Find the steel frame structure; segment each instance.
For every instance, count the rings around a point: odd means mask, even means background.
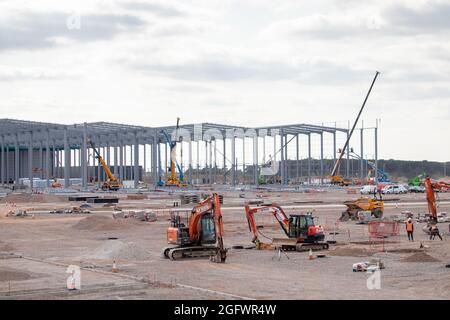
[[[110,166],[114,162],[113,171],[122,180],[130,177],[124,171],[127,155],[131,156],[131,177],[136,188],[139,182],[140,159],[144,158],[144,166],[148,155],[151,163],[151,176],[155,186],[163,169],[161,163],[162,148],[166,143],[163,130],[172,136],[176,126],[150,127],[104,122],[83,123],[70,125],[10,119],[0,119],[0,171],[2,184],[12,178],[17,185],[20,178],[31,178],[35,175],[33,164],[37,163],[42,169],[41,178],[46,179],[49,187],[52,177],[61,173],[67,187],[70,178],[81,178],[83,187],[88,187],[89,148],[86,139],[92,139]],[[196,143],[197,155],[199,155],[199,143],[205,143],[205,165],[210,179],[213,173],[212,156],[214,152],[214,161],[218,160],[216,140],[223,140],[222,149],[224,176],[223,182],[235,185],[239,182],[236,158],[236,140],[253,141],[253,183],[258,184],[258,166],[262,164],[258,159],[258,146],[262,140],[264,158],[266,139],[271,138],[275,144],[279,140],[278,151],[274,150],[274,155],[280,153],[281,184],[285,185],[289,182],[287,145],[291,142],[296,146],[297,175],[298,179],[299,149],[299,136],[304,135],[308,137],[307,178],[311,183],[311,135],[318,135],[320,139],[320,178],[322,183],[327,174],[323,171],[324,149],[323,136],[328,134],[333,136],[333,154],[336,159],[336,134],[348,135],[348,128],[344,128],[305,124],[298,124],[258,127],[254,128],[250,127],[234,126],[210,123],[180,125],[182,141],[188,143],[188,179],[192,184],[194,166],[192,162],[192,144]],[[72,176],[71,170],[77,163],[80,170],[77,177]],[[14,155],[14,166],[7,166],[11,151]],[[243,152],[243,174],[245,174],[245,146]],[[226,145],[230,146],[231,154],[228,159],[226,153]],[[21,157],[24,152],[28,154],[25,165]],[[98,173],[102,172],[97,160]],[[348,160],[345,174],[349,173]],[[227,182],[227,173],[232,173],[228,176],[231,181]],[[197,162],[197,173],[201,168]],[[110,157],[112,148],[114,157]],[[28,170],[19,170],[25,166]],[[30,183],[33,189],[33,179]]]

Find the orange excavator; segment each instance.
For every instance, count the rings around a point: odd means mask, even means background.
[[[450,183],[448,183],[443,181],[439,181],[434,183],[433,184],[433,189],[438,192],[449,192],[450,190]]]
[[[284,250],[296,251],[319,250],[329,249],[329,244],[324,241],[325,235],[322,227],[314,225],[314,219],[311,213],[303,214],[298,214],[287,216],[282,208],[275,204],[270,204],[259,207],[251,208],[247,205],[245,207],[245,211],[250,231],[253,233],[253,237],[252,242],[256,244],[256,249],[262,249],[267,247],[269,245],[260,242],[258,228],[256,225],[254,217],[255,213],[267,213],[273,215],[288,238],[276,238],[272,239],[272,245],[276,246]]]
[[[163,249],[163,256],[172,260],[177,260],[186,258],[209,257],[211,261],[219,263],[224,263],[226,259],[227,249],[224,248],[223,239],[223,224],[219,196],[216,192],[214,194],[201,202],[192,209],[191,214],[183,218],[179,212],[171,213],[170,226],[167,230],[167,239],[168,243],[177,246],[167,247]]]

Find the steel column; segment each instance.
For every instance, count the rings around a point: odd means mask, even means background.
[[[308,136],[308,181],[310,185],[311,183],[311,151],[311,133],[309,133]]]
[[[63,136],[64,142],[64,185],[67,189],[70,185],[70,172],[71,168],[70,163],[70,148],[68,138],[68,131],[66,128],[64,131],[64,138]]]
[[[134,136],[134,187],[137,188],[138,188],[139,180],[139,142],[137,137],[137,133],[135,133]]]
[[[323,132],[321,132],[320,135],[320,174],[321,184],[323,184],[324,178],[324,156],[323,139]]]
[[[30,135],[30,137],[28,151],[28,174],[30,181],[30,189],[32,193],[32,191],[34,186],[33,181],[33,133],[31,130]]]
[[[3,135],[1,138],[1,167],[0,169],[1,183],[3,187],[5,184],[5,140]]]
[[[20,153],[19,146],[19,141],[18,134],[16,134],[15,137],[15,185],[18,186],[19,184],[19,177],[20,179],[19,171],[20,167],[18,166],[20,165],[19,160],[19,151]]]

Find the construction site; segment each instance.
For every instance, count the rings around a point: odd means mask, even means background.
[[[67,125],[0,118],[0,167],[1,171],[0,210],[0,299],[243,299],[247,300],[292,299],[450,299],[450,177],[432,178],[425,174],[410,179],[409,184],[396,181],[378,166],[378,123],[373,127],[364,127],[360,118],[379,73],[377,72],[356,117],[346,127],[302,124],[280,125],[252,128],[209,123],[183,124],[178,117],[175,125],[154,128],[102,122]],[[364,149],[366,132],[371,132],[373,150]],[[359,156],[353,149],[358,144]],[[360,165],[355,169],[352,160]]]

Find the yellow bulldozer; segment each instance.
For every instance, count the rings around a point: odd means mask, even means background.
[[[342,221],[354,220],[358,220],[358,213],[362,211],[370,211],[373,218],[382,218],[384,209],[384,202],[375,198],[360,197],[356,200],[350,201],[345,201],[344,203],[347,207],[346,211],[342,212],[342,215],[339,220]]]

